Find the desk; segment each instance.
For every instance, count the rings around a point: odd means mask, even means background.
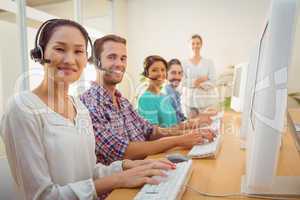
[[[193,173],[191,178],[188,183],[192,187],[203,192],[216,193],[220,194],[225,193],[240,193],[241,177],[245,172],[245,160],[246,152],[240,149],[239,129],[240,125],[240,115],[233,112],[227,112],[224,116],[224,125],[222,129],[223,139],[220,151],[216,159],[201,159],[193,160]],[[284,134],[283,143],[279,158],[278,175],[291,176],[300,176],[300,155],[297,151],[294,143],[290,134]],[[117,189],[119,190],[114,190],[108,198],[108,200],[128,200],[133,198],[139,190],[137,189]],[[183,196],[182,200],[202,200],[207,199],[211,200],[215,199],[218,200],[222,198],[210,198],[201,196],[187,189]],[[188,150],[173,149],[168,152],[147,157],[150,158],[163,158],[167,153],[174,152],[179,152],[183,154],[187,154]],[[247,198],[236,198],[239,199],[249,199]]]

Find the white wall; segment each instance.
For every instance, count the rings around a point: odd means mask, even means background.
[[[0,33],[1,37],[0,38],[0,45],[1,63],[0,65],[2,69],[2,80],[1,78],[2,86],[2,95],[3,105],[5,106],[9,97],[13,94],[16,82],[18,78],[21,74],[20,55],[19,41],[18,34],[17,36],[18,30],[16,24],[8,23],[9,22],[0,21],[0,28],[1,26]]]
[[[300,92],[300,79],[299,81],[300,73],[300,58],[299,54],[300,50],[300,8],[298,14],[297,18],[297,22],[295,36],[293,52],[291,60],[291,64],[289,70],[288,84],[289,92]]]
[[[111,16],[111,2],[106,0],[82,0],[82,21],[85,26],[99,30],[100,32],[107,33],[112,31]],[[34,8],[59,17],[62,18],[74,19],[74,10],[73,5],[74,7],[73,1],[66,1],[58,3],[57,3],[39,6]]]
[[[187,1],[177,0],[128,0],[128,40],[129,56],[128,71],[134,79],[135,84],[139,83],[139,74],[142,70],[142,63],[144,58],[151,54],[158,54],[168,59],[173,57],[186,58],[189,56],[190,52],[188,40],[192,34],[197,33],[203,36],[204,41],[203,52],[203,56],[213,59],[219,75],[224,67],[242,62],[247,61],[251,50],[254,46],[262,29],[265,17],[271,0],[191,0]]]
[[[18,88],[18,84],[22,83],[22,78],[31,79],[37,79],[37,76],[41,76],[42,67],[29,58],[28,57],[30,67],[37,67],[34,69],[39,69],[38,71],[30,69],[26,73],[22,73],[21,64],[20,65],[21,59],[20,48],[18,32],[18,26],[14,23],[6,22],[0,20],[0,28],[1,26],[0,33],[1,37],[0,38],[0,57],[1,55],[0,64],[2,74],[0,81],[0,95],[2,91],[2,94],[0,100],[0,105],[5,106],[9,97],[13,95],[19,87]],[[36,30],[31,28],[27,28],[28,51],[34,47],[34,42]],[[37,81],[30,80],[32,85],[37,85]]]

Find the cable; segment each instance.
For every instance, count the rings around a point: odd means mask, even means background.
[[[219,198],[223,197],[224,198],[228,197],[233,197],[237,198],[240,197],[257,198],[265,199],[282,200],[299,200],[299,198],[285,197],[276,197],[272,196],[258,195],[253,195],[241,193],[232,193],[222,194],[208,193],[199,191],[196,189],[188,185],[185,185],[186,188],[200,195],[208,197],[215,197]]]

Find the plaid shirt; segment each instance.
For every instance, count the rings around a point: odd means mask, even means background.
[[[92,121],[95,136],[96,146],[95,153],[96,151],[97,161],[107,165],[114,161],[123,159],[125,152],[130,141],[144,141],[148,140],[153,130],[153,126],[147,121],[140,117],[128,100],[122,96],[120,92],[116,90],[115,95],[119,104],[119,110],[113,105],[113,101],[111,96],[105,88],[93,82],[90,89],[80,96],[81,100],[89,110]]]

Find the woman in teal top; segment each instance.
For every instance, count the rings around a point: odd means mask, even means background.
[[[162,86],[165,81],[167,77],[167,69],[168,63],[162,57],[155,55],[146,57],[144,64],[144,68],[143,75],[149,80],[149,84],[145,92],[139,97],[138,102],[138,111],[140,115],[146,119],[152,124],[158,125],[160,127],[170,127],[181,130],[186,129],[194,129],[194,128],[206,126],[212,122],[209,116],[199,117],[201,118],[182,121],[179,121],[176,115],[176,111],[172,104],[172,96],[162,93]]]
[[[160,126],[161,127],[169,127],[175,125],[179,124],[178,123],[175,110],[171,104],[169,96],[167,96],[163,94],[156,94],[150,91],[145,91],[139,99],[138,104],[138,108],[139,114],[143,116],[146,119],[152,124],[155,124]]]
[[[167,63],[162,57],[155,55],[153,56],[149,56],[145,59],[144,64],[144,70],[143,75],[149,79],[149,85],[145,92],[139,97],[138,104],[138,111],[140,115],[146,119],[152,124],[157,125],[161,127],[170,127],[178,124],[177,118],[176,116],[176,112],[171,103],[170,97],[162,93],[161,90],[162,85],[166,79],[166,75]]]

